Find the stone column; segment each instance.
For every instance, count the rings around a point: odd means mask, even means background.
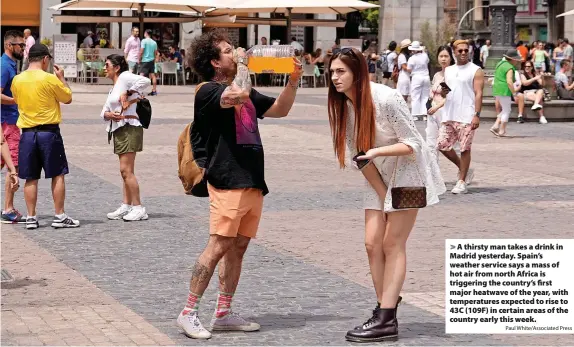
[[[498,61],[507,50],[514,47],[515,29],[516,4],[508,0],[495,0],[490,6],[490,11],[492,16],[492,20],[490,28],[492,33],[491,39],[492,45],[488,60]]]
[[[258,27],[258,31],[257,44],[261,44],[261,38],[266,36],[268,44],[270,45],[272,44],[270,35],[270,25],[259,25]],[[270,18],[270,13],[259,13],[259,17],[262,18]],[[273,38],[276,39],[278,38]]]
[[[61,11],[53,11],[49,9],[50,7],[61,4],[60,0],[41,0],[40,27],[39,40],[37,40],[38,44],[42,39],[47,38],[53,41],[53,35],[61,35],[61,24],[52,22],[52,15],[61,13]]]
[[[568,38],[571,44],[574,43],[574,15],[569,15],[571,16],[560,17],[564,19],[564,33],[563,37]],[[565,0],[564,3],[564,12],[567,11],[574,9],[574,0]],[[551,19],[556,20],[556,17]]]
[[[332,47],[335,42],[336,36],[336,28],[332,27],[327,27],[315,26],[313,31],[315,44],[314,45],[314,49],[321,48],[324,52]],[[316,19],[333,20],[337,19],[335,14],[318,14],[314,16]]]

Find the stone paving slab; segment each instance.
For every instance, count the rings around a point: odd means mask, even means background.
[[[10,269],[14,278],[14,282],[2,283],[2,302],[1,306],[2,330],[2,344],[11,345],[110,345],[114,344],[129,345],[174,345],[170,338],[137,314],[102,291],[80,274],[69,267],[22,234],[23,228],[2,224],[2,264]]]

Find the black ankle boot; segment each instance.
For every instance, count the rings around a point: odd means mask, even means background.
[[[397,309],[402,300],[402,296],[399,296],[396,304],[395,309]],[[367,324],[370,321],[368,321],[363,324],[355,327],[354,330],[357,330],[362,329],[363,325]],[[375,310],[380,309],[380,303],[378,303]],[[374,314],[374,311],[373,312]],[[398,328],[398,325],[397,326]]]
[[[354,342],[362,342],[366,343],[384,341],[393,341],[398,339],[398,323],[396,317],[397,309],[384,309],[378,308],[373,311],[373,316],[359,329],[351,330],[346,333],[346,340]]]

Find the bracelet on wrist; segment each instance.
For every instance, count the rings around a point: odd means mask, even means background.
[[[297,90],[299,86],[299,83],[297,82],[292,82],[290,78],[289,77],[288,83],[293,89]]]

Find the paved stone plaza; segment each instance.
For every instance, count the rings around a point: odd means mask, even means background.
[[[2,268],[8,270],[15,280],[2,285],[2,345],[345,345],[344,333],[369,317],[375,302],[363,241],[362,180],[359,172],[338,169],[330,140],[326,106],[326,89],[302,89],[289,118],[261,121],[260,127],[266,152],[266,176],[271,193],[267,196],[259,234],[247,253],[244,271],[233,308],[263,325],[259,333],[217,333],[209,342],[186,339],[174,322],[187,298],[190,268],[207,241],[208,201],[184,195],[177,176],[176,141],[182,129],[193,117],[193,87],[158,87],[159,96],[151,98],[154,109],[152,125],[145,133],[144,152],[137,156],[136,171],[150,219],[144,222],[107,221],[106,213],[114,210],[122,200],[118,160],[108,142],[104,124],[99,115],[109,87],[75,85],[73,104],[63,106],[64,120],[62,130],[72,173],[67,177],[67,213],[83,222],[80,229],[56,230],[49,227],[53,213],[48,181],[41,182],[39,212],[41,228],[27,232],[23,226],[2,225]],[[444,335],[444,239],[449,238],[572,238],[574,214],[574,123],[509,124],[509,138],[493,138],[486,123],[481,126],[473,143],[473,164],[477,176],[467,195],[456,196],[446,192],[439,205],[422,210],[408,244],[408,274],[403,290],[404,304],[399,307],[400,340],[390,345],[492,345],[565,346],[574,343],[571,335]],[[215,277],[201,303],[203,322],[208,323],[215,304],[217,281]],[[455,182],[456,168],[441,157],[441,167],[449,190]],[[22,189],[16,194],[16,207],[25,212]],[[276,96],[281,89],[261,88]],[[424,122],[416,123],[424,135]]]

